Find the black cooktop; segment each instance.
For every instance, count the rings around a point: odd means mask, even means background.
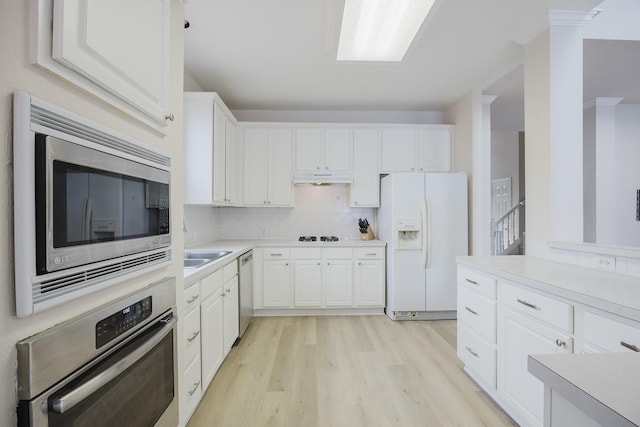
[[[315,242],[319,239],[315,236],[300,236],[298,240],[298,241],[303,242]],[[340,239],[336,236],[321,236],[319,241],[326,242],[336,242]]]

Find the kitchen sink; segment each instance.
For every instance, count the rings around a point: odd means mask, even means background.
[[[184,268],[196,268],[201,266],[207,263],[213,261],[208,259],[194,258],[190,258],[188,259],[184,259],[183,266],[184,264]]]
[[[197,268],[223,257],[231,253],[231,251],[186,251],[184,255],[184,268]]]

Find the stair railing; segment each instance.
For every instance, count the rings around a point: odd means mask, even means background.
[[[508,255],[516,251],[520,245],[523,239],[523,234],[520,230],[520,218],[521,212],[524,208],[525,201],[521,201],[515,205],[499,218],[495,221],[492,217],[491,223],[492,243],[491,247],[492,251],[492,255]]]

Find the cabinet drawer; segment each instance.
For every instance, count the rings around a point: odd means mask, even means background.
[[[458,290],[458,306],[457,311],[458,321],[464,323],[465,325],[481,335],[491,343],[496,343],[496,302],[468,289],[464,286],[460,286]]]
[[[584,315],[584,327],[585,341],[590,344],[593,344],[606,351],[617,352],[640,351],[640,325],[635,322],[629,324],[593,313],[586,311]]]
[[[320,247],[316,248],[297,248],[293,249],[293,257],[297,260],[320,260],[322,256],[322,251]]]
[[[201,367],[200,358],[198,357],[192,361],[184,371],[184,400],[187,414],[191,415],[199,403],[202,394],[201,383]]]
[[[355,257],[358,259],[380,259],[384,258],[385,252],[385,247],[372,247],[368,248],[355,248]]]
[[[185,312],[188,312],[194,308],[199,306],[200,302],[200,286],[199,282],[185,289],[184,295],[185,307]]]
[[[492,388],[496,390],[497,376],[497,369],[496,348],[485,341],[469,329],[459,323],[458,330],[458,357],[465,363],[466,367],[483,380]]]
[[[263,256],[264,260],[272,260],[285,259],[289,259],[290,255],[290,251],[289,248],[265,248],[263,251]]]
[[[325,259],[352,259],[353,255],[353,251],[352,248],[323,248],[323,254]]]
[[[458,268],[457,279],[458,285],[465,286],[472,288],[488,297],[490,299],[496,299],[496,279],[492,277],[476,271],[464,268]]]
[[[183,325],[185,349],[185,364],[188,365],[196,357],[200,354],[200,309],[198,308],[188,313],[184,318],[184,325]]]
[[[210,275],[204,278],[200,282],[200,294],[201,292],[200,300],[203,301],[213,294],[220,294],[223,282],[223,273],[222,269],[216,271]]]
[[[232,279],[232,278],[238,274],[237,260],[232,261],[234,262],[228,264],[224,267],[223,268],[223,282],[225,283]]]
[[[518,311],[543,321],[568,332],[573,332],[573,306],[544,295],[521,288],[510,284],[505,283],[501,285],[500,301]]]

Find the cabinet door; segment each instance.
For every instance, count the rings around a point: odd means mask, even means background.
[[[296,260],[294,266],[294,299],[296,307],[320,307],[322,302],[322,283],[321,264],[320,260]]]
[[[498,339],[498,390],[513,407],[533,426],[543,426],[544,384],[528,372],[527,366],[529,354],[556,354],[572,352],[572,339],[568,336],[542,325],[538,322],[520,315],[504,307],[500,307]]]
[[[54,61],[74,72],[61,74],[71,81],[83,86],[90,81],[131,106],[164,127],[169,90],[169,68],[171,4],[170,0],[140,0],[133,2],[122,0],[105,1],[87,0],[66,0],[57,2],[62,7],[54,7],[53,29],[52,42],[49,52]],[[93,91],[93,84],[89,84],[90,91],[118,107],[120,102],[115,102],[112,96],[105,96],[101,91]],[[77,79],[78,75],[85,77],[88,81]]]
[[[447,172],[451,170],[451,142],[452,136],[451,129],[447,127],[443,128],[438,127],[431,129],[421,129],[419,132],[419,170],[424,171]]]
[[[414,171],[416,161],[415,156],[415,152],[417,136],[415,129],[384,129],[382,132],[382,153],[381,157],[382,163],[381,167],[383,172],[391,172]]]
[[[204,391],[208,387],[224,358],[223,338],[224,334],[223,324],[224,320],[223,315],[224,310],[223,305],[223,290],[218,288],[218,291],[205,300],[201,306],[201,343],[202,383]]]
[[[225,117],[225,199],[228,204],[237,203],[236,189],[235,168],[236,160],[235,156],[236,150],[235,131],[235,127],[231,121]]]
[[[223,333],[224,341],[224,356],[228,354],[239,335],[239,300],[238,277],[236,276],[232,279],[224,284],[225,295],[223,299],[224,309],[223,307],[224,316],[223,325],[224,329]]]
[[[289,261],[265,261],[263,264],[263,303],[265,307],[290,307],[291,271]]]
[[[293,206],[292,167],[292,132],[288,129],[269,130],[268,175],[268,193],[267,204],[277,206]]]
[[[323,160],[324,156],[323,149],[323,135],[321,129],[296,129],[296,170],[301,171],[314,171],[324,169],[324,164]]]
[[[354,305],[359,306],[379,307],[384,306],[385,300],[385,266],[383,260],[358,260],[355,270],[355,298]]]
[[[351,131],[348,129],[325,129],[324,149],[325,153],[324,160],[324,169],[330,171],[352,171],[352,140]]]
[[[353,183],[351,187],[351,195],[350,202],[352,207],[379,207],[379,151],[378,130],[354,130]]]
[[[223,110],[217,105],[214,105],[213,154],[213,202],[226,203],[226,195],[225,190],[226,168],[225,164],[226,160],[225,135],[226,131],[226,117]]]
[[[350,260],[327,260],[325,270],[326,306],[335,307],[349,307],[353,305],[352,275],[353,267],[353,262]]]
[[[267,173],[268,169],[267,162],[268,156],[267,133],[267,129],[244,129],[244,136],[244,203],[247,205],[257,205],[264,206],[267,202],[267,188],[268,190]]]

